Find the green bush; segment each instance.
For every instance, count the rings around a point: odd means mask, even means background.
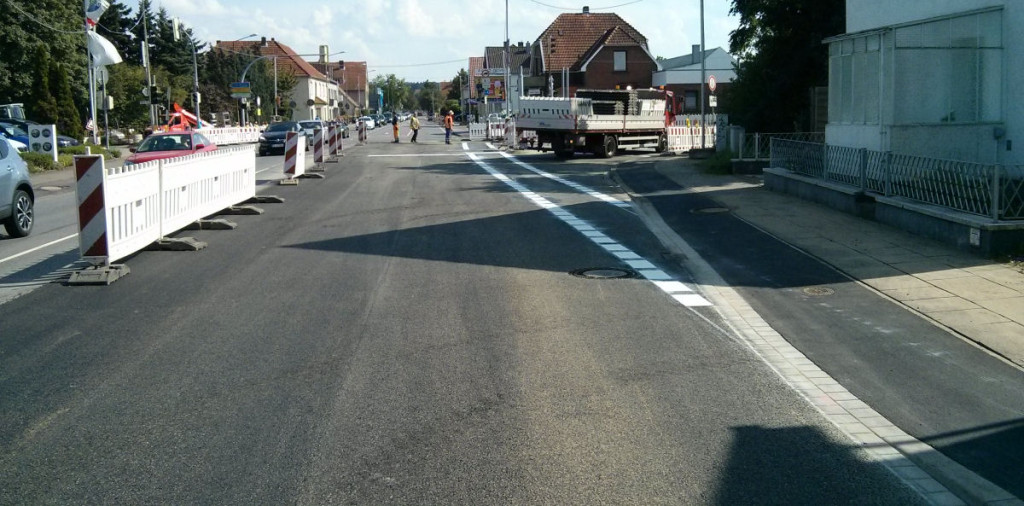
[[[45,153],[27,152],[23,152],[19,154],[27,163],[31,172],[36,173],[51,170],[60,170],[65,166],[61,164],[60,155],[57,162],[53,161],[52,156]]]
[[[732,174],[732,165],[731,161],[733,157],[733,152],[726,150],[718,151],[712,156],[701,162],[702,166],[706,172],[714,174]]]

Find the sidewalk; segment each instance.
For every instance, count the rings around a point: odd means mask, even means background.
[[[970,255],[943,244],[902,231],[883,224],[859,218],[795,197],[772,192],[763,188],[761,176],[707,175],[695,161],[680,156],[657,161],[656,170],[683,187],[683,191],[703,193],[731,210],[735,216],[800,249],[960,335],[988,349],[1020,367],[1024,367],[1024,272],[1010,265]]]

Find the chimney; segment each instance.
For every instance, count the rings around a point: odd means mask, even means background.
[[[588,15],[589,15],[590,11],[589,6],[583,6],[582,11],[583,14]]]
[[[266,47],[267,45],[267,40],[265,36],[261,38],[261,45],[262,47]]]
[[[702,57],[701,45],[695,43],[692,47],[692,64],[696,64],[700,62]]]

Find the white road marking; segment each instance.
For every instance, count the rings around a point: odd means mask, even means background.
[[[519,160],[512,155],[499,150],[499,154],[509,160],[523,168],[549,179],[570,187],[580,192],[608,203],[620,208],[632,211],[630,204],[582,185],[539,169]],[[492,144],[487,142],[487,146],[492,149],[498,149]]]
[[[401,154],[371,154],[366,156],[369,157],[374,158],[381,157],[430,157],[453,156],[461,156],[461,154],[456,152],[452,152],[450,153],[423,153]]]
[[[0,264],[34,252],[76,237],[79,235],[76,233],[67,236],[47,243],[11,256],[1,259],[0,260]]]
[[[711,306],[710,302],[669,275],[625,246],[613,240],[586,222],[547,199],[537,194],[518,182],[492,167],[476,153],[470,152],[465,148],[470,159],[495,178],[509,186],[540,207],[546,209],[559,219],[622,261],[682,305],[689,307]],[[675,283],[660,283],[664,281],[671,281]],[[686,291],[686,295],[678,295]]]

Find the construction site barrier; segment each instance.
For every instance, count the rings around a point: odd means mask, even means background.
[[[716,137],[716,127],[712,125],[706,129],[699,126],[670,126],[666,128],[666,132],[667,150],[675,153],[686,152],[694,149],[711,148],[715,147]],[[701,142],[703,134],[703,144]]]
[[[487,138],[496,140],[501,139],[505,136],[505,132],[506,130],[504,122],[493,122],[489,121],[487,124]]]
[[[484,140],[487,136],[487,124],[481,123],[469,123],[469,128],[470,140]]]
[[[313,153],[314,163],[319,165],[325,162],[324,154],[324,139],[325,129],[319,128],[314,130],[313,139]]]
[[[340,127],[333,125],[328,125],[328,156],[335,157],[338,153],[340,137]]]
[[[291,180],[305,173],[305,154],[306,145],[305,136],[297,132],[288,132],[286,135],[286,141],[284,163],[284,173],[287,179]]]
[[[261,132],[259,127],[222,127],[220,128],[204,128],[197,130],[211,140],[214,144],[223,145],[257,143]]]
[[[122,167],[106,168],[101,155],[75,156],[76,190],[78,204],[80,252],[82,259],[94,264],[107,266],[190,224],[255,196],[256,180],[255,150],[250,146],[237,146],[165,160],[160,160]]]

